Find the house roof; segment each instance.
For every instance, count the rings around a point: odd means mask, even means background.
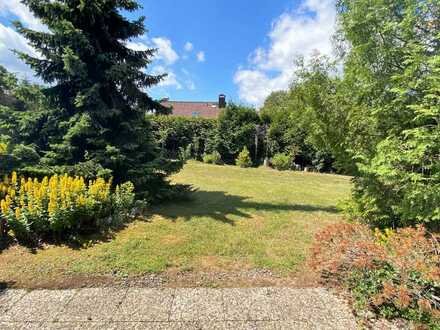
[[[217,118],[222,110],[219,106],[219,102],[197,102],[175,101],[164,100],[160,102],[163,106],[172,107],[172,113],[171,115],[175,116],[194,117],[213,118]]]

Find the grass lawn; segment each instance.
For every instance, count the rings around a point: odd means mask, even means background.
[[[350,188],[350,177],[294,172],[279,172],[265,168],[253,169],[242,169],[237,167],[208,165],[196,162],[189,162],[183,171],[171,178],[175,182],[191,184],[198,189],[190,202],[171,203],[154,208],[146,220],[137,220],[102,240],[86,240],[81,247],[49,246],[34,250],[18,246],[11,246],[0,252],[0,282],[14,283],[19,286],[30,287],[39,281],[48,281],[78,276],[86,277],[114,275],[123,276],[135,276],[153,272],[176,271],[233,271],[246,269],[263,268],[288,276],[304,270],[307,255],[314,233],[325,225],[343,220],[336,208],[337,203],[348,196]]]

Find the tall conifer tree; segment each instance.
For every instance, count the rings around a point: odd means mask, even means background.
[[[140,51],[130,49],[126,44],[132,39],[143,35],[146,31],[143,17],[131,22],[122,15],[121,11],[135,11],[141,6],[134,0],[21,0],[48,28],[47,32],[34,31],[25,27],[19,22],[15,23],[17,29],[39,53],[41,57],[34,57],[21,52],[17,53],[49,87],[44,91],[58,111],[54,121],[59,133],[52,136],[40,165],[58,172],[67,171],[92,177],[96,175],[112,175],[116,182],[131,180],[139,192],[148,192],[151,197],[164,187],[166,175],[181,168],[181,164],[163,158],[153,139],[150,125],[145,118],[145,111],[163,112],[168,111],[147,95],[146,89],[160,82],[163,77],[148,74],[145,69],[151,62],[155,52],[154,48]]]

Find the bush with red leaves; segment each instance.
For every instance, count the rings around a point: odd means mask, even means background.
[[[311,266],[321,274],[323,280],[328,284],[342,286],[349,289],[355,299],[357,308],[369,308],[385,318],[402,318],[426,324],[435,328],[440,326],[440,245],[439,236],[428,233],[424,227],[398,229],[397,231],[388,230],[384,233],[377,230],[373,232],[367,225],[355,224],[338,224],[332,225],[317,233],[315,243],[312,249]]]

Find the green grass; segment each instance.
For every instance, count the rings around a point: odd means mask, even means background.
[[[50,246],[33,251],[17,246],[12,246],[0,253],[0,281],[22,283],[40,278],[49,279],[61,276],[120,274],[127,275],[138,275],[151,272],[160,272],[168,270],[231,270],[257,268],[266,268],[285,274],[302,270],[315,232],[326,225],[343,220],[336,208],[337,203],[348,196],[350,188],[350,177],[293,172],[279,172],[265,168],[253,169],[242,169],[238,167],[209,165],[190,161],[183,171],[172,178],[174,182],[192,184],[197,190],[192,201],[166,204],[152,209],[148,220],[138,220],[104,240],[87,242],[79,248],[64,246]]]

